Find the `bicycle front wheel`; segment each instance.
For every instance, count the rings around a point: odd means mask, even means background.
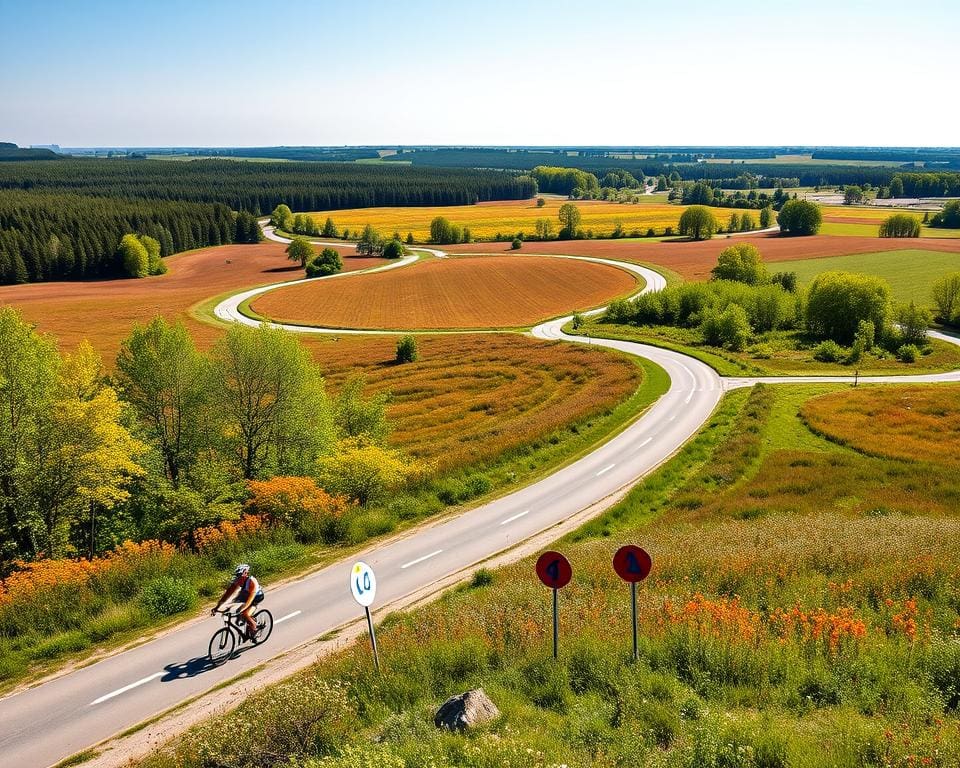
[[[236,646],[236,638],[234,633],[228,627],[223,627],[216,632],[211,639],[208,650],[210,662],[215,666],[219,666],[228,660],[234,653]]]
[[[258,644],[265,642],[272,632],[273,626],[273,617],[269,610],[265,609],[260,609],[253,617],[257,625],[257,631],[253,638],[253,643]]]

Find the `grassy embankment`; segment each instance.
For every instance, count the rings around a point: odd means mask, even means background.
[[[562,592],[560,662],[550,659],[549,593],[534,578],[532,560],[476,576],[473,583],[414,613],[388,617],[380,626],[384,674],[374,675],[363,642],[241,705],[229,734],[212,721],[144,763],[151,768],[210,766],[556,766],[851,766],[960,765],[960,644],[957,639],[960,483],[956,478],[957,431],[930,442],[925,431],[948,411],[952,423],[960,413],[960,386],[919,388],[762,387],[728,394],[706,429],[612,511],[557,545],[573,562],[574,582]],[[481,684],[502,710],[501,719],[466,736],[443,734],[432,726],[432,711],[449,695]],[[655,571],[640,591],[641,659],[630,662],[628,589],[613,573],[609,561],[617,546],[631,540],[652,552]],[[894,435],[927,445],[927,453],[907,459],[890,455]],[[922,413],[905,427],[903,415]]]

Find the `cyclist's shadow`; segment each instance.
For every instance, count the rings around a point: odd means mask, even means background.
[[[196,657],[184,662],[168,664],[164,667],[165,673],[161,678],[161,682],[171,682],[180,679],[188,679],[217,668],[219,665],[213,663],[208,654],[203,656]],[[231,659],[239,658],[243,652],[251,647],[245,644],[233,652]]]
[[[171,682],[180,679],[184,679],[191,678],[215,668],[209,656],[205,656],[193,658],[185,662],[168,664],[164,668],[166,673],[161,678],[161,682]]]

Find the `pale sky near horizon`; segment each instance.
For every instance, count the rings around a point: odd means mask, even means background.
[[[440,0],[253,3],[246,0],[143,0],[135,5],[115,0],[0,0],[0,141],[69,146],[226,146],[383,144],[736,145],[762,144],[960,146],[960,83],[957,60],[960,43],[960,1],[810,0],[806,2],[719,2],[715,0],[547,2],[493,0],[471,5]]]

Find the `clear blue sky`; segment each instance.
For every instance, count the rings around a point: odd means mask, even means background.
[[[442,0],[251,3],[244,0],[84,1],[0,0],[0,140],[73,146],[217,146],[415,143],[534,144],[775,144],[960,145],[957,49],[960,44],[960,3],[956,0],[821,0],[774,2],[700,0],[535,2],[489,0],[470,4]]]

